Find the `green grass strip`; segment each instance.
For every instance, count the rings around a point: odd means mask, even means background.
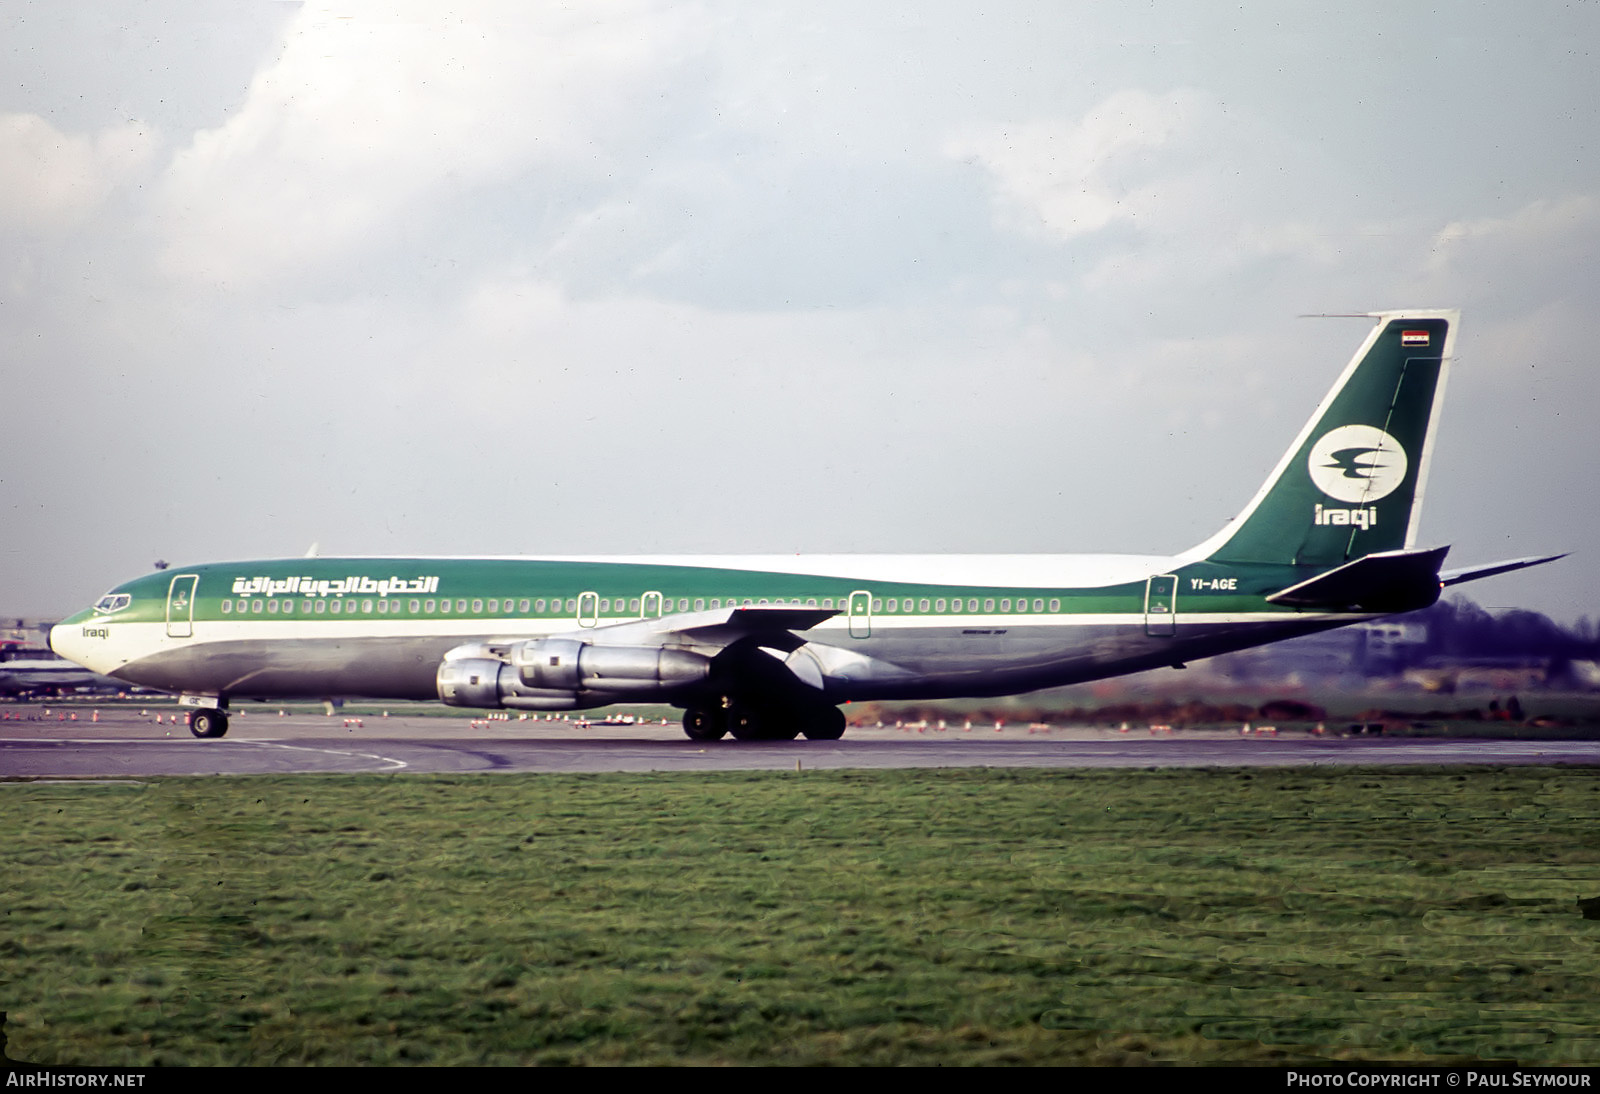
[[[12,1059],[67,1064],[926,1064],[1497,1060],[1600,1064],[1600,921],[1583,918],[1578,900],[1600,896],[1600,773],[1587,768],[1087,772],[958,770],[644,775],[169,778],[134,785],[0,785],[0,831],[7,833],[0,982]]]

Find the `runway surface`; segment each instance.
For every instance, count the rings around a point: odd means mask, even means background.
[[[11,706],[0,724],[0,778],[134,778],[170,775],[231,775],[309,773],[623,772],[953,767],[1112,768],[1445,764],[1600,764],[1600,741],[1475,740],[1241,735],[1236,732],[1119,733],[1109,730],[950,729],[943,731],[852,728],[840,742],[691,742],[676,725],[580,728],[564,722],[470,721],[451,718],[407,717],[354,719],[255,712],[235,716],[225,739],[195,740],[183,725],[154,722],[158,710],[102,712],[96,722],[88,709],[76,708],[77,721],[60,721],[56,710],[47,719],[36,706]]]

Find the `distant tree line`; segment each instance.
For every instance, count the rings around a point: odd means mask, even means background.
[[[1595,621],[1586,615],[1568,629],[1540,613],[1522,609],[1490,612],[1466,597],[1453,597],[1420,611],[1395,618],[1397,622],[1425,624],[1427,642],[1415,652],[1422,657],[1455,660],[1494,659],[1538,659],[1550,661],[1600,660],[1600,638]]]

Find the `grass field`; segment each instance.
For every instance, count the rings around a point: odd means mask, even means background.
[[[12,1059],[77,1064],[342,1063],[990,1063],[1273,1062],[1326,1059],[1600,1064],[1600,920],[1583,919],[1578,900],[1600,896],[1600,770],[1524,768],[1166,772],[942,771],[565,776],[164,778],[137,785],[0,784],[0,824],[7,835],[0,984]]]

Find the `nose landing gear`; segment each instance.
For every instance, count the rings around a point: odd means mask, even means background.
[[[200,708],[191,711],[188,716],[188,724],[191,734],[198,738],[221,738],[228,730],[228,715],[220,709]]]

